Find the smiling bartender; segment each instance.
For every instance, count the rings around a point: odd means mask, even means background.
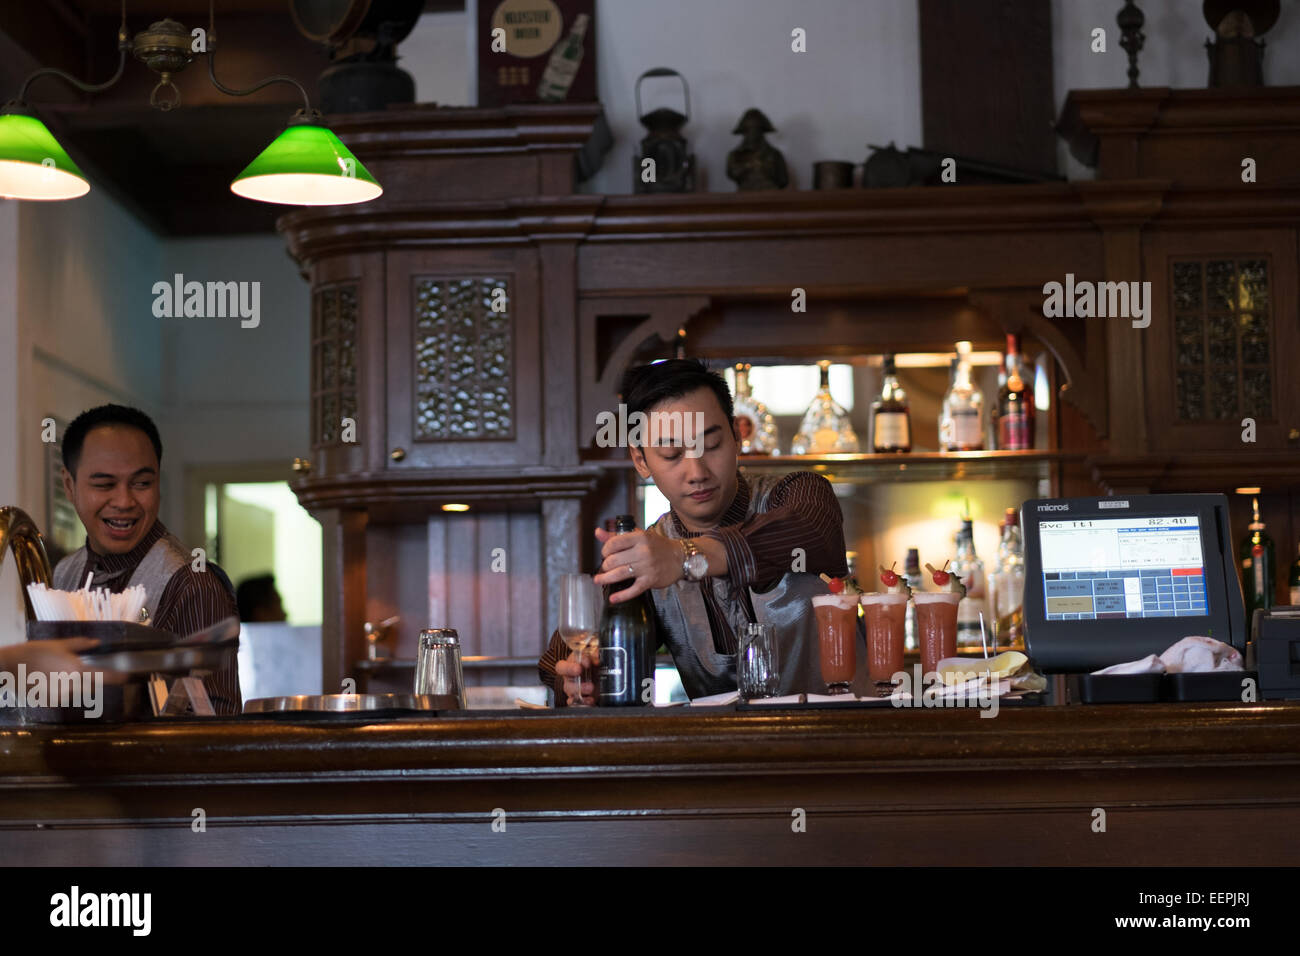
[[[672,506],[650,529],[616,536],[598,529],[604,555],[596,584],[617,586],[613,600],[627,600],[649,590],[655,607],[657,632],[673,656],[684,689],[691,699],[736,689],[737,636],[748,621],[771,623],[781,664],[780,694],[821,690],[817,627],[809,599],[827,591],[818,574],[846,575],[842,514],[829,481],[811,472],[745,477],[739,473],[732,398],[724,379],[698,361],[679,359],[629,369],[620,389],[628,415],[664,413],[664,421],[693,422],[702,414],[702,436],[669,432],[644,447],[628,447],[634,466],[642,478],[651,478]],[[538,665],[541,682],[556,689],[557,706],[576,697],[577,664],[566,660],[566,647],[556,632]],[[592,689],[587,683],[582,692],[590,701]]]
[[[109,404],[83,412],[66,429],[62,445],[64,489],[87,532],[86,545],[59,561],[54,573],[54,586],[64,591],[82,588],[89,573],[92,587],[106,587],[114,594],[134,585],[144,585],[152,626],[183,636],[237,614],[234,595],[214,563],[201,572],[191,567],[191,552],[157,520],[160,505],[159,472],[162,450],[160,435],[152,420],[138,409]],[[204,683],[216,714],[238,714],[242,708],[237,666],[233,662],[226,670],[204,674]]]

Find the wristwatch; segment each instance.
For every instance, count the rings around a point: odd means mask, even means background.
[[[708,575],[708,560],[706,555],[701,552],[693,540],[686,538],[681,539],[684,553],[683,566],[683,574],[686,579],[693,582],[698,582]]]

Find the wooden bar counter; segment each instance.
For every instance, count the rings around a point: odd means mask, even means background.
[[[1005,707],[992,720],[971,709],[687,710],[492,713],[411,719],[202,719],[95,727],[23,727],[0,731],[0,837],[9,864],[90,865],[631,864],[944,864],[1293,865],[1300,856],[1300,703],[1252,703]]]

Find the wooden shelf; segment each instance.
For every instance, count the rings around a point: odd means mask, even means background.
[[[737,460],[745,472],[782,472],[811,469],[836,483],[862,485],[884,482],[913,481],[988,480],[1048,480],[1054,465],[1084,461],[1085,453],[1078,452],[1043,451],[1022,451],[920,452],[880,454],[848,454],[821,456],[743,456]],[[589,458],[585,462],[607,468],[632,468],[630,460],[626,456],[617,459]]]

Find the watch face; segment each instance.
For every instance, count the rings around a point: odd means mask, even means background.
[[[685,564],[688,576],[693,580],[699,580],[706,576],[708,568],[707,558],[704,554],[696,552],[692,554],[686,559]]]

